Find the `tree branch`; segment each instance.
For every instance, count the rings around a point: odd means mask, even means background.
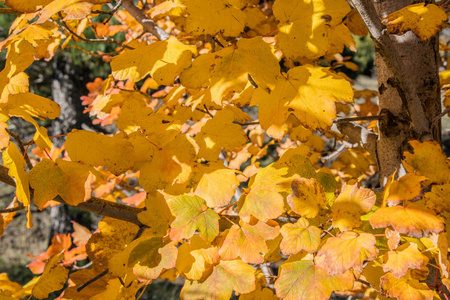
[[[152,34],[158,38],[160,40],[164,40],[168,39],[170,35],[164,31],[161,27],[157,26],[155,22],[152,20],[146,18],[142,11],[133,4],[133,0],[123,0],[122,7],[130,13],[143,27],[144,31],[148,32]]]
[[[357,9],[369,30],[376,47],[378,51],[385,61],[389,69],[395,78],[398,84],[397,89],[401,97],[409,112],[413,129],[422,141],[431,140],[433,139],[430,131],[429,126],[421,101],[418,96],[413,85],[406,74],[408,74],[404,65],[394,46],[394,42],[389,36],[385,34],[385,27],[382,23],[380,18],[375,8],[372,0],[353,0],[353,6]]]

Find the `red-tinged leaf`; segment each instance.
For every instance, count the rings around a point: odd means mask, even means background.
[[[90,183],[88,179],[89,175],[94,171],[91,167],[70,161],[66,161],[58,158],[55,163],[49,159],[43,158],[30,172],[30,184],[34,190],[34,202],[41,210],[46,203],[54,199],[58,194],[68,204],[75,206],[83,202],[91,197],[91,192]]]
[[[375,193],[369,189],[361,188],[359,190],[357,185],[350,185],[344,184],[338,197],[333,204],[332,208],[333,216],[333,226],[340,229],[342,231],[350,230],[356,227],[361,226],[362,222],[360,218],[363,215],[371,211],[372,207],[375,205],[376,197]]]
[[[375,247],[376,239],[372,234],[364,233],[359,234],[349,231],[347,231],[336,237],[329,238],[318,252],[316,259],[317,264],[327,270],[330,275],[334,275],[341,274],[352,268],[358,271],[363,271],[363,262],[374,260],[377,256],[379,250]]]
[[[182,239],[188,239],[192,237],[197,229],[198,230],[202,238],[207,241],[211,241],[219,234],[219,225],[218,221],[220,218],[216,212],[208,208],[204,200],[198,196],[182,195],[171,199],[168,202],[170,209],[175,216],[175,220],[172,222],[170,236],[172,240],[178,241]]]
[[[63,252],[54,256],[50,259],[46,265],[43,273],[36,284],[33,288],[32,292],[33,296],[39,299],[43,299],[48,297],[51,292],[57,291],[63,288],[68,278],[69,270],[59,265],[58,262],[63,259]]]
[[[313,178],[309,179],[303,178],[299,178],[293,180],[291,184],[292,192],[287,198],[287,202],[294,212],[306,218],[313,218],[317,216],[320,207],[324,208],[326,205],[326,199],[324,189],[321,185],[317,179]]]
[[[399,206],[378,208],[369,218],[369,222],[373,228],[384,228],[391,226],[400,233],[413,237],[420,238],[425,236],[429,236],[430,233],[434,233],[438,234],[444,230],[444,223],[440,218],[433,214],[433,212],[425,208],[417,206],[413,204],[409,204],[407,207]]]
[[[446,162],[446,156],[442,150],[440,145],[435,141],[429,141],[422,143],[414,140],[409,142],[414,149],[414,153],[404,152],[405,160],[403,161],[406,170],[411,173],[416,172],[416,174],[427,177],[434,183],[441,184],[448,181],[450,177],[450,167]]]
[[[264,261],[263,255],[268,252],[268,248],[266,244],[266,241],[276,238],[279,234],[280,227],[275,221],[270,221],[266,223],[260,221],[255,224],[249,224],[241,222],[241,226],[233,225],[227,234],[219,251],[221,258],[225,260],[230,260],[239,257],[246,263],[259,264]]]
[[[391,273],[388,273],[381,278],[381,288],[387,297],[394,297],[400,300],[433,300],[433,293],[425,284],[421,283],[417,280],[412,278],[408,275],[399,279],[395,278]]]
[[[419,176],[413,173],[408,173],[397,180],[394,180],[395,172],[393,175],[389,176],[385,188],[383,195],[383,199],[388,206],[394,206],[399,204],[405,201],[411,200],[417,197],[421,194],[421,182],[427,179],[425,176]]]
[[[300,218],[295,224],[285,224],[281,229],[281,234],[283,235],[283,239],[280,245],[282,252],[286,255],[295,254],[303,250],[311,253],[315,252],[318,248],[320,244],[321,240],[320,235],[321,235],[321,231],[318,227],[314,226],[310,226],[308,221],[304,218]]]
[[[280,266],[280,272],[277,280],[274,286],[278,297],[288,300],[324,300],[329,299],[333,291],[338,290],[341,286],[336,284],[333,277],[328,274],[326,270],[319,266],[315,265],[313,261],[309,260],[299,260],[290,262],[289,260]]]
[[[390,271],[393,276],[397,278],[400,278],[406,275],[409,269],[421,269],[428,263],[428,258],[424,255],[418,250],[417,244],[413,243],[407,243],[400,246],[394,251],[390,251],[383,256],[384,262],[383,269],[386,273]]]
[[[193,300],[197,299],[208,300],[228,300],[231,296],[233,291],[242,294],[252,292],[255,288],[255,270],[250,266],[240,260],[232,260],[230,261],[222,261],[214,267],[212,274],[202,283],[186,281],[180,295],[182,299],[186,299]]]

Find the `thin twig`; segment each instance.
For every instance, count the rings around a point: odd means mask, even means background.
[[[89,51],[77,45],[73,46],[65,46],[65,49],[76,49],[81,51],[91,56],[101,58],[105,56],[110,56],[117,55],[124,49],[117,50],[117,51],[100,54]]]
[[[20,136],[14,133],[8,129],[5,129],[11,137],[12,137],[17,141],[18,145],[19,148],[26,162],[27,166],[29,169],[30,171],[33,167],[33,166],[27,154],[26,150],[22,141],[21,140]]]
[[[23,204],[19,204],[21,205],[15,207],[3,209],[0,209],[0,213],[9,213],[16,212],[22,210],[24,210],[26,208]]]
[[[0,14],[15,14],[20,15],[24,13],[17,11],[16,11],[10,8],[0,8]]]
[[[431,126],[434,126],[435,124],[436,123],[443,117],[448,113],[450,112],[450,108],[446,108],[440,115],[435,117],[432,122]]]
[[[164,40],[169,39],[170,35],[164,31],[161,27],[157,26],[155,22],[153,20],[149,20],[139,8],[134,5],[133,0],[123,0],[122,7],[130,13],[143,27],[144,31],[148,32],[152,34],[158,38],[160,40]]]
[[[378,115],[374,116],[365,116],[355,117],[341,118],[337,118],[335,121],[334,119],[334,123],[350,122],[357,121],[366,121],[379,120],[383,117],[381,116]]]
[[[203,106],[205,108],[206,114],[208,114],[212,119],[214,117],[208,109],[205,103]]]
[[[95,43],[108,43],[113,44],[129,49],[134,49],[134,48],[117,41],[113,39],[108,38],[98,39],[91,39],[83,37],[79,35],[70,28],[65,21],[62,20],[62,17],[61,20],[62,25],[54,20],[53,23],[57,24],[60,28],[69,33],[78,39],[79,39],[86,42]]]
[[[109,271],[107,268],[106,270],[102,272],[96,276],[87,281],[83,284],[81,285],[77,288],[77,292],[79,292],[85,288],[85,287],[101,278],[102,277],[109,273]]]
[[[117,6],[113,7],[112,11],[108,12],[110,13],[110,15],[107,19],[103,21],[103,24],[105,24],[110,21],[113,16],[122,5],[122,1],[124,0],[119,0],[116,5]]]

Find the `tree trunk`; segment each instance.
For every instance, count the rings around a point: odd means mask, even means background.
[[[376,149],[381,184],[397,169],[400,176],[405,173],[401,162],[404,153],[408,148],[408,141],[422,138],[413,130],[411,116],[404,95],[399,95],[398,80],[409,80],[410,84],[414,89],[413,93],[417,94],[421,102],[433,139],[440,141],[441,130],[440,121],[432,124],[435,117],[439,115],[441,110],[439,78],[438,73],[438,37],[434,36],[428,41],[423,42],[412,32],[408,32],[402,36],[392,35],[390,37],[401,61],[404,66],[404,78],[395,78],[383,57],[377,51],[376,65],[378,73],[378,82],[380,114],[386,117],[380,120],[379,127],[380,132]],[[391,13],[417,1],[411,0],[397,0],[395,1],[374,1],[375,7],[381,19]]]

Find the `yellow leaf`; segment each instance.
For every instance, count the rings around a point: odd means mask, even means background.
[[[431,192],[427,192],[424,197],[426,200],[426,206],[431,209],[437,213],[440,213],[444,211],[450,211],[450,184],[445,184],[443,185],[433,185],[431,188]]]
[[[200,148],[198,156],[204,158],[209,161],[215,161],[217,160],[222,149],[223,148],[230,151],[239,149],[245,145],[247,141],[247,137],[241,125],[233,124],[234,118],[232,112],[228,111],[219,111],[212,119],[208,120],[201,130],[201,132],[196,135],[194,139]]]
[[[329,299],[333,291],[339,290],[341,283],[340,278],[330,276],[325,269],[319,266],[315,265],[313,261],[309,260],[296,260],[290,259],[280,266],[280,272],[277,280],[274,286],[278,297],[287,300],[325,300]]]
[[[194,234],[197,229],[201,237],[206,241],[212,241],[219,233],[219,225],[218,221],[220,217],[216,212],[208,208],[204,200],[198,196],[182,195],[171,199],[168,202],[170,208],[176,219],[172,222],[170,236],[172,240],[177,241],[191,238]]]
[[[191,46],[187,46],[180,42],[174,36],[166,40],[155,42],[149,45],[144,42],[134,45],[135,49],[131,50],[126,50],[119,55],[114,57],[111,63],[112,73],[116,80],[131,80],[136,82],[142,79],[149,73],[159,85],[173,85],[175,77],[179,75],[182,71],[191,65],[192,55],[196,53],[196,49]]]
[[[384,263],[383,265],[383,269],[386,273],[390,271],[393,276],[397,278],[400,278],[406,275],[409,269],[420,269],[425,266],[428,262],[428,258],[424,255],[418,250],[417,244],[413,243],[407,243],[400,246],[394,251],[390,251],[383,256]]]
[[[292,189],[292,193],[287,198],[287,202],[294,212],[306,218],[312,218],[318,215],[319,207],[325,208],[326,204],[326,200],[325,196],[324,189],[320,184],[317,179],[313,178],[309,179],[303,178],[299,178],[293,180],[291,184]]]
[[[243,30],[245,25],[245,15],[242,11],[227,0],[204,1],[200,0],[184,0],[183,3],[186,7],[187,14],[186,23],[187,31],[197,35],[208,34],[215,36],[217,33],[221,33],[226,36],[239,36]]]
[[[109,262],[110,260],[115,254],[120,253],[133,238],[138,230],[138,226],[131,223],[114,219],[105,216],[102,221],[99,222],[99,231],[93,234],[86,245],[86,251],[91,261],[95,261],[103,268],[108,268]]]
[[[189,241],[189,243],[182,244],[178,249],[178,255],[176,265],[176,269],[184,275],[187,279],[201,281],[212,273],[214,265],[218,264],[220,259],[218,247],[213,247],[202,239],[199,235],[194,235]]]
[[[167,233],[169,227],[174,218],[171,213],[166,201],[162,195],[158,192],[154,193],[149,193],[145,201],[145,205],[146,209],[138,214],[138,218],[141,222],[149,227],[146,231],[150,231],[156,236],[165,236]]]
[[[305,218],[301,218],[294,224],[290,224],[290,223],[283,225],[281,229],[281,233],[283,237],[280,247],[284,255],[296,254],[302,250],[312,253],[316,251],[320,244],[321,240],[320,235],[321,235],[321,231],[318,227],[314,226],[310,226],[309,222]]]
[[[18,200],[26,206],[30,205],[29,179],[26,170],[25,172],[26,163],[21,153],[15,144],[10,141],[7,150],[3,150],[3,154],[2,158],[5,166],[9,169],[8,174],[15,179],[16,183],[16,193]]]
[[[255,270],[250,266],[240,260],[235,260],[227,261],[221,260],[219,264],[215,266],[211,275],[202,283],[186,281],[180,295],[182,299],[187,299],[192,300],[196,299],[209,300],[229,300],[233,291],[242,294],[252,292],[255,288]]]
[[[42,8],[54,0],[32,0],[28,1],[18,0],[6,0],[5,3],[7,6],[15,10],[20,12],[29,13],[34,12],[39,9]]]
[[[442,184],[449,181],[450,175],[450,168],[446,161],[446,156],[442,150],[440,145],[435,141],[429,141],[422,143],[414,140],[409,142],[414,150],[413,154],[409,152],[404,152],[405,159],[403,162],[406,170],[411,173],[416,171],[418,175],[424,176],[431,180],[434,183]]]
[[[278,26],[277,42],[287,58],[294,59],[305,57],[311,59],[315,59],[327,53],[331,46],[329,35],[331,35],[329,31],[330,27],[337,26],[347,14],[350,10],[350,6],[343,0],[328,0],[310,1],[306,2],[302,0],[289,0],[275,3],[273,9],[274,16],[280,22]]]
[[[80,130],[72,130],[72,132],[68,134],[65,146],[67,152],[72,161],[85,163],[94,166],[106,166],[110,172],[116,175],[123,173],[133,168],[134,161],[130,155],[133,151],[133,147],[129,141],[125,139],[126,135],[120,133],[112,137],[88,131]]]
[[[195,58],[191,66],[183,71],[180,75],[180,81],[182,85],[188,88],[197,89],[208,86],[215,59],[216,53],[208,53],[202,54]]]
[[[70,6],[83,1],[84,0],[53,0],[48,4],[40,11],[40,15],[39,18],[36,23],[38,24],[46,21],[50,18],[55,14],[65,9]]]
[[[58,158],[55,163],[49,159],[43,158],[30,172],[30,184],[34,191],[34,204],[38,206],[38,208],[42,210],[43,206],[49,201],[53,200],[59,194],[63,200],[70,205],[75,206],[83,202],[91,197],[90,181],[86,182],[89,175],[93,170],[89,167],[75,162],[67,161]]]
[[[368,29],[366,25],[362,19],[357,9],[352,9],[348,14],[345,23],[349,29],[352,33],[358,36],[364,37],[368,35]]]
[[[388,273],[381,278],[381,286],[382,290],[386,295],[388,297],[394,297],[399,300],[430,300],[434,299],[432,291],[428,288],[426,284],[421,283],[417,280],[412,278],[408,275],[399,279],[395,278],[391,273]]]
[[[264,254],[268,252],[268,248],[266,244],[266,241],[276,238],[279,234],[280,229],[277,223],[273,221],[266,223],[260,221],[255,224],[249,224],[242,222],[239,226],[233,225],[225,237],[222,245],[219,251],[221,258],[225,260],[230,260],[239,257],[246,263],[255,264],[263,263],[264,259],[260,253]]]
[[[319,249],[316,261],[318,265],[327,270],[330,275],[334,275],[341,274],[352,268],[357,271],[363,271],[363,262],[374,260],[377,256],[379,250],[375,247],[376,239],[372,234],[364,233],[358,234],[347,230],[338,236],[327,239],[325,244]]]
[[[429,210],[412,204],[410,204],[405,207],[399,206],[378,208],[369,218],[369,222],[373,228],[384,228],[391,226],[396,230],[402,234],[405,234],[409,236],[419,238],[427,236],[432,232],[438,234],[444,230],[444,223]]]
[[[227,168],[221,163],[210,163],[206,164],[196,164],[194,170],[199,175],[200,179],[194,191],[194,193],[202,198],[206,201],[208,207],[212,208],[224,206],[230,203],[230,201],[234,195],[236,189],[239,185],[239,182],[236,176],[235,171]]]
[[[128,266],[133,267],[133,272],[137,277],[138,279],[143,281],[152,280],[158,278],[161,273],[164,269],[168,270],[174,267],[177,257],[178,250],[175,246],[175,242],[164,243],[160,237],[153,237],[151,238],[145,238],[144,240],[137,243],[134,240],[128,247],[132,248],[129,254],[128,262]]]
[[[388,34],[399,34],[401,35],[408,31],[412,31],[423,41],[429,40],[433,36],[440,30],[448,18],[446,13],[440,8],[434,4],[417,3],[405,7],[387,16],[383,21],[386,25]]]
[[[333,226],[342,231],[350,230],[361,225],[362,223],[360,217],[366,213],[370,212],[376,201],[376,196],[374,192],[369,189],[361,188],[359,190],[357,184],[351,185],[344,184],[341,192],[331,208],[333,215]]]
[[[59,260],[63,260],[63,253],[59,253],[54,256],[48,261],[46,265],[43,273],[40,277],[36,284],[33,288],[32,293],[33,296],[39,299],[43,299],[48,297],[51,292],[57,291],[63,288],[68,278],[69,270],[58,264]]]
[[[279,73],[280,69],[278,60],[274,54],[274,49],[260,37],[256,37],[251,39],[240,39],[237,44],[236,48],[232,47],[225,48],[220,51],[214,53],[215,57],[215,64],[210,81],[210,89],[212,101],[219,105],[221,104],[224,97],[230,92],[241,92],[245,87],[248,81],[248,75],[251,75],[257,85],[264,89],[274,89],[276,82],[276,77]]]
[[[324,68],[307,65],[292,68],[287,72],[287,77],[279,75],[275,89],[269,94],[253,102],[259,106],[259,116],[262,121],[262,127],[268,130],[275,137],[282,137],[283,133],[282,125],[286,122],[289,112],[292,112],[300,121],[304,127],[309,128],[314,130],[320,128],[325,129],[331,126],[333,120],[336,116],[335,102],[340,101],[349,103],[353,101],[353,91],[348,81]],[[277,125],[270,125],[274,123]]]
[[[3,107],[4,110],[10,110],[13,114],[15,109],[19,109],[24,111],[30,115],[30,116],[44,120],[48,118],[50,119],[54,119],[60,116],[60,109],[59,105],[55,102],[46,98],[30,93],[22,93],[18,94],[10,94],[7,103]]]

